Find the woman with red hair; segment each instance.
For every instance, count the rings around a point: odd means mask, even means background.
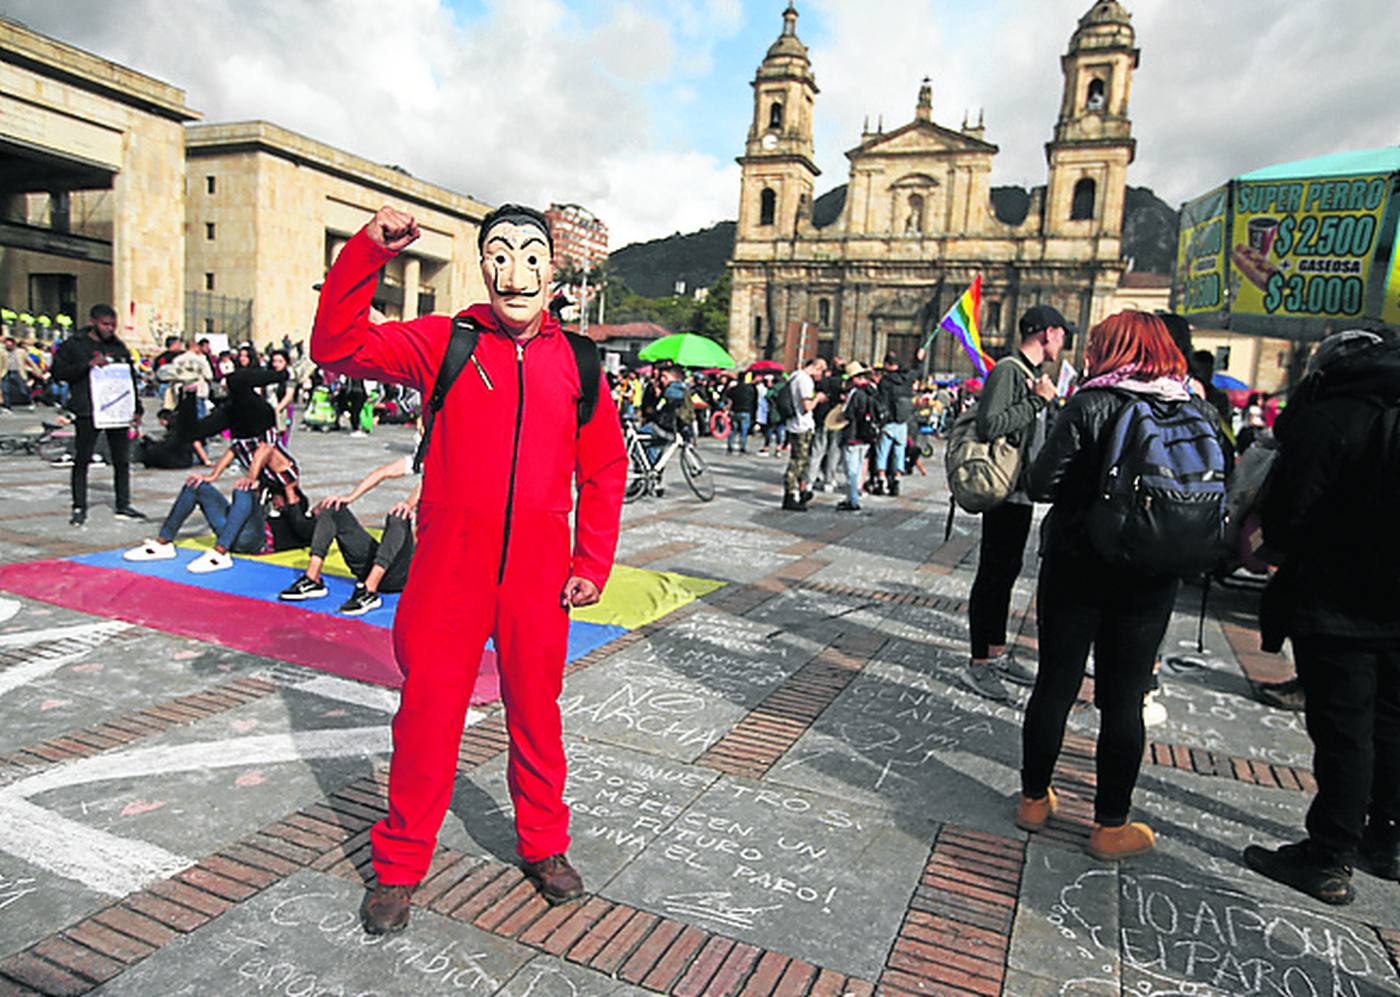
[[[1160,317],[1140,312],[1123,312],[1107,318],[1090,331],[1085,354],[1086,380],[1059,416],[1028,475],[1028,490],[1033,500],[1053,503],[1042,531],[1042,561],[1038,586],[1040,663],[1023,726],[1022,792],[1017,813],[1018,826],[1038,831],[1057,807],[1050,784],[1069,712],[1080,690],[1090,649],[1095,653],[1095,703],[1102,714],[1096,761],[1095,823],[1087,849],[1098,859],[1118,859],[1152,851],[1156,835],[1147,824],[1127,821],[1145,740],[1142,709],[1157,650],[1170,619],[1180,580],[1171,576],[1153,576],[1109,562],[1091,544],[1087,528],[1088,513],[1099,496],[1101,470],[1109,432],[1119,412],[1128,405],[1148,398],[1155,408],[1200,404],[1188,393],[1186,363]]]

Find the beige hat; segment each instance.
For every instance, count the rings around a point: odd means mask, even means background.
[[[851,361],[845,366],[844,377],[851,378],[871,373],[870,368],[862,364],[858,361]]]
[[[824,428],[829,432],[837,432],[845,428],[850,422],[842,406],[833,406],[828,412],[824,420]]]

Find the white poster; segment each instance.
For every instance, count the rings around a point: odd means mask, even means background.
[[[1067,397],[1078,377],[1078,373],[1074,366],[1066,360],[1062,362],[1056,390],[1061,399]]]
[[[89,373],[94,427],[99,428],[115,428],[129,426],[135,415],[135,392],[131,369],[126,363],[110,363],[103,366],[93,367]]]

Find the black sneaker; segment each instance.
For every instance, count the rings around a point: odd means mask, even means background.
[[[114,512],[115,517],[121,519],[139,521],[147,520],[149,516],[129,505],[118,507]]]
[[[1374,875],[1380,878],[1400,881],[1400,825],[1391,825],[1384,828],[1372,820],[1364,830],[1360,847],[1360,855],[1363,865]]]
[[[835,506],[836,511],[847,512],[858,512],[862,509],[859,505],[850,503],[848,500],[843,500]]]
[[[382,606],[382,599],[377,593],[371,592],[362,584],[357,584],[351,596],[339,607],[338,612],[346,615],[359,616]]]
[[[1321,859],[1316,855],[1309,842],[1305,840],[1273,850],[1254,845],[1245,848],[1243,854],[1245,862],[1251,869],[1270,879],[1291,887],[1330,905],[1347,905],[1354,900],[1354,892],[1351,882],[1352,870],[1350,866]]]
[[[85,508],[74,507],[72,510],[69,521],[71,527],[81,528],[85,526],[87,515]]]
[[[791,511],[804,512],[808,511],[807,506],[794,496],[789,495],[785,495],[781,509],[785,511]]]
[[[325,597],[329,593],[327,588],[321,580],[313,580],[303,574],[284,590],[279,593],[278,598],[283,601],[300,601]]]

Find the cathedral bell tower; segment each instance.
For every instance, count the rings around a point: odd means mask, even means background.
[[[806,46],[799,39],[795,30],[799,14],[789,0],[781,35],[769,49],[753,80],[754,112],[743,156],[738,158],[742,174],[737,240],[766,241],[793,237],[800,217],[809,216],[818,170],[813,161],[813,106],[818,90]]]
[[[1139,54],[1130,15],[1117,0],[1097,0],[1080,21],[1062,61],[1064,93],[1053,140],[1046,147],[1049,170],[1044,227],[1045,235],[1078,237],[1101,236],[1116,240],[1121,235],[1127,167],[1136,154],[1128,108],[1132,72],[1139,66]]]

